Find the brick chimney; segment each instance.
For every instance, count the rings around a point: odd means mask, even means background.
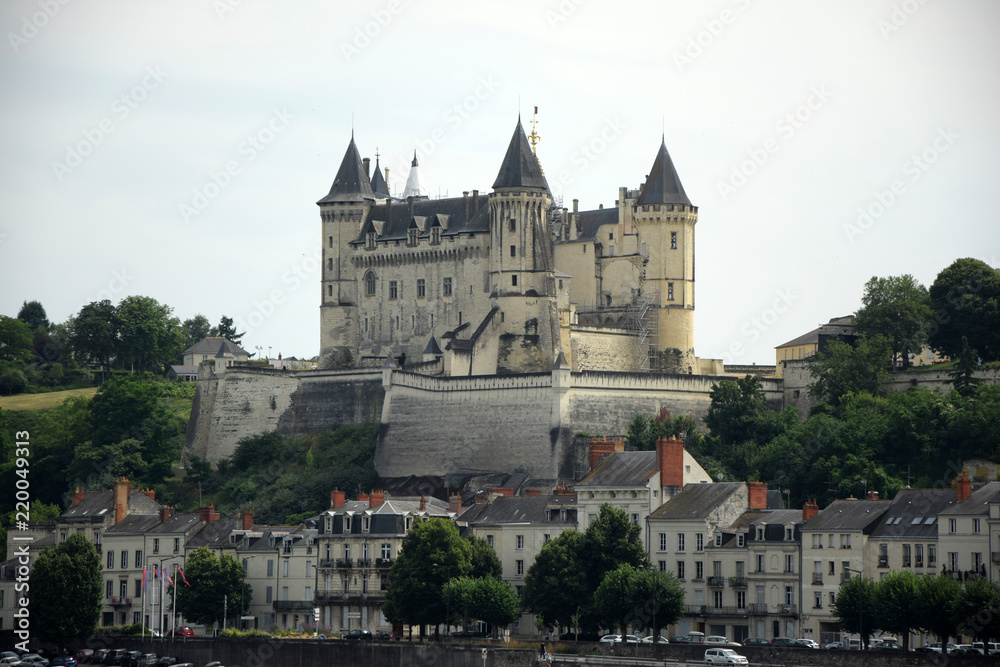
[[[113,499],[115,515],[115,523],[117,524],[127,516],[128,512],[128,498],[130,490],[130,483],[126,478],[122,477],[113,481]]]
[[[660,486],[671,486],[683,488],[684,484],[684,443],[675,437],[670,438],[660,437],[656,444],[656,456],[657,468],[660,473]]]
[[[461,495],[456,493],[449,496],[449,512],[450,512],[456,515],[460,515],[462,511],[462,502]]]
[[[142,492],[144,494],[152,500],[155,500],[155,491],[150,488],[146,488],[148,489],[143,489]]]
[[[560,481],[553,490],[553,495],[562,495],[571,496],[575,495],[575,491],[573,486],[567,486],[564,481]]]
[[[368,493],[364,492],[360,492],[358,495],[358,501],[367,503],[368,502],[369,502],[370,497]]]
[[[346,493],[336,488],[331,493],[331,508],[335,508],[343,505],[346,501]]]
[[[74,507],[79,505],[86,498],[86,494],[85,490],[81,487],[77,487],[72,495],[72,506]]]
[[[489,500],[488,494],[482,492],[478,492],[475,497],[475,504],[488,504]]]
[[[370,494],[369,501],[369,508],[373,508],[380,504],[384,502],[385,496],[384,490],[372,490]]]
[[[536,488],[529,488],[525,490],[525,495],[528,496],[540,496],[541,494],[541,490]]]
[[[818,506],[815,498],[813,498],[804,503],[802,510],[802,517],[803,521],[807,521],[818,514]]]
[[[419,510],[421,511],[425,511],[426,509],[426,497],[421,495],[420,499]]]
[[[250,530],[254,523],[253,511],[252,508],[240,513],[241,524],[242,530]]]
[[[589,461],[590,470],[593,471],[604,458],[616,451],[624,451],[624,444],[621,440],[609,439],[605,436],[599,439],[595,437],[591,441],[589,447]]]
[[[490,493],[498,496],[502,496],[513,497],[513,488],[507,487],[494,487],[490,489]]]
[[[965,470],[963,470],[961,476],[958,480],[956,485],[957,489],[957,502],[965,502],[970,497],[971,491],[971,483]]]
[[[171,507],[166,505],[161,506],[159,513],[159,520],[162,524],[168,521],[171,515]]]
[[[216,510],[211,502],[209,503],[199,509],[199,519],[207,524],[219,519],[220,515]]]
[[[760,510],[767,509],[767,484],[762,482],[748,482],[748,508],[752,510]]]

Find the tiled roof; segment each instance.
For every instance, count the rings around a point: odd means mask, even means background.
[[[880,520],[889,508],[892,501],[884,500],[836,500],[803,525],[802,530],[855,530],[867,532]]]
[[[519,118],[503,161],[493,186],[494,189],[512,187],[525,187],[540,188],[548,190],[548,184],[537,160],[532,150]]]
[[[110,513],[114,518],[114,509],[113,491],[109,490],[88,493],[84,499],[77,505],[69,508],[58,518],[57,522],[92,521],[102,519]],[[141,491],[137,490],[131,490],[128,495],[128,514],[158,514],[161,505]]]
[[[967,500],[960,503],[956,503],[946,510],[941,511],[939,514],[944,515],[983,515],[988,514],[988,503],[1000,503],[1000,482],[989,482],[980,488],[972,492]]]
[[[486,195],[479,195],[479,210],[475,212],[473,198],[457,197],[438,199],[425,199],[413,200],[413,212],[411,217],[409,203],[385,203],[372,206],[357,238],[351,242],[356,245],[363,244],[368,233],[375,232],[377,241],[406,241],[411,223],[422,229],[417,234],[418,238],[425,239],[430,238],[432,228],[439,227],[441,238],[445,239],[463,234],[489,233],[489,208]],[[469,206],[469,219],[465,219],[466,202]]]
[[[229,544],[229,537],[232,532],[239,523],[237,519],[229,519],[221,518],[213,521],[207,524],[194,535],[187,540],[186,547],[191,548],[197,548],[202,546],[217,547]]]
[[[888,510],[872,531],[871,535],[881,537],[932,538],[938,535],[937,515],[955,506],[956,494],[954,490],[946,489],[939,490],[921,489],[903,489],[894,497]]]
[[[645,485],[657,469],[656,456],[656,451],[626,451],[613,453],[602,461],[595,470],[576,485],[577,489],[584,487],[634,486]]]
[[[534,523],[554,523],[575,525],[575,521],[568,522],[549,521],[547,510],[559,506],[575,506],[575,499],[571,496],[554,495],[550,496],[503,496],[495,498],[491,503],[474,506],[483,508],[470,523],[474,525],[491,524]]]
[[[779,348],[789,347],[810,344],[818,344],[820,340],[820,336],[852,336],[854,332],[853,317],[839,317],[832,320],[809,332],[776,347]]]
[[[722,483],[688,484],[672,499],[650,514],[650,519],[692,519],[708,517],[716,508],[742,489],[746,488],[746,484],[739,482]]]

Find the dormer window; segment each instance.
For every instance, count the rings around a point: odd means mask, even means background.
[[[786,526],[785,531],[785,541],[792,541],[794,538],[794,528],[791,526]]]
[[[440,227],[433,227],[431,230],[431,243],[435,245],[440,244],[441,238],[441,232]]]
[[[376,245],[376,236],[375,232],[368,232],[366,235],[366,242],[365,247],[369,250],[375,249]]]
[[[723,537],[721,533],[715,535],[714,543],[716,547],[721,547],[722,545],[722,537]]]
[[[412,517],[406,517],[405,520],[405,531],[407,532],[411,529],[412,525]]]
[[[346,516],[345,514],[344,521],[344,526],[343,533],[352,533],[352,526],[353,522],[351,516]]]
[[[362,532],[367,533],[370,531],[370,517],[366,516],[362,518]]]
[[[756,541],[764,541],[764,526],[759,524],[756,528]]]
[[[413,227],[408,230],[407,244],[411,246],[415,246],[417,244],[417,240],[419,231],[416,227]]]
[[[745,535],[743,532],[739,532],[737,537],[738,539],[738,547],[744,547],[745,545]]]

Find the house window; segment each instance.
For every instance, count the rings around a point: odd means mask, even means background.
[[[273,586],[266,586],[266,603],[270,605],[273,601]]]
[[[106,569],[113,569],[114,565],[114,552],[109,550],[107,554],[106,565]]]
[[[398,298],[398,282],[392,279],[389,283],[389,299],[394,300]]]
[[[516,560],[516,576],[524,576],[524,560]]]
[[[851,534],[841,534],[840,537],[841,545],[840,545],[842,549],[851,549]]]
[[[408,245],[416,245],[417,243],[418,234],[419,230],[415,227],[408,230]]]
[[[765,558],[764,554],[756,554],[756,572],[761,573],[765,572]]]
[[[746,608],[746,592],[741,590],[737,592],[737,608],[742,610]]]
[[[274,577],[274,562],[272,558],[267,561],[267,577]]]
[[[924,555],[924,548],[922,544],[916,544],[915,547],[915,567],[923,567]]]
[[[791,527],[786,527],[785,532],[785,540],[788,541],[792,541],[794,538],[794,529]]]
[[[723,605],[723,595],[721,590],[715,590],[714,593],[714,609],[721,609]]]
[[[344,544],[343,555],[344,553],[343,558],[348,561],[351,557],[351,545],[349,544]]]
[[[695,561],[695,580],[702,580],[704,577],[704,569],[702,561]]]
[[[426,294],[426,284],[425,279],[421,278],[417,280],[417,298],[425,298]]]
[[[443,280],[443,296],[452,296],[452,277],[445,277]]]
[[[814,609],[821,609],[823,601],[823,592],[815,592],[815,600]]]
[[[794,554],[785,554],[785,573],[792,573],[795,571],[794,566]]]
[[[972,570],[977,573],[982,573],[983,565],[983,557],[981,552],[972,552]]]
[[[121,580],[119,588],[119,597],[124,598],[128,597],[128,584],[127,580]]]
[[[823,548],[822,539],[822,534],[813,534],[812,536],[813,548],[819,549]]]
[[[911,545],[907,544],[903,544],[903,559],[902,566],[905,567],[911,567]]]
[[[980,523],[981,520],[978,518],[974,518],[973,521],[973,528],[972,533],[976,534],[980,533],[981,524]]]
[[[381,543],[381,558],[387,560],[391,559],[391,543]]]
[[[370,531],[370,517],[364,516],[362,519],[362,532],[367,533]]]
[[[376,289],[376,279],[374,273],[370,272],[365,275],[365,290],[366,296],[374,296]]]
[[[789,605],[794,604],[794,588],[791,586],[785,586],[785,604]]]
[[[516,538],[516,549],[520,550],[524,548],[524,536],[522,535],[517,535]]]
[[[722,539],[723,537],[721,533],[719,533],[715,535],[714,543],[716,547],[721,547],[722,545]]]
[[[675,232],[671,232],[670,235],[670,248],[673,249],[677,249],[677,233]]]
[[[142,594],[142,579],[134,579],[134,593],[133,597],[137,598],[141,598]]]
[[[441,236],[439,227],[433,227],[431,231],[431,240],[432,244],[440,244],[440,240]]]
[[[639,523],[639,514],[637,513],[631,513],[631,518],[633,525],[638,525]]]
[[[878,565],[880,568],[884,568],[888,567],[888,545],[884,543],[879,545],[879,561]]]
[[[679,533],[677,537],[677,551],[681,552],[685,551],[685,533]]]
[[[952,535],[953,534],[957,532],[957,520],[953,518],[949,520],[949,531]]]
[[[685,561],[677,561],[677,578],[681,580],[685,578]]]
[[[511,276],[512,280],[512,286],[517,286],[518,284],[518,277],[516,274]]]
[[[124,549],[121,552],[121,568],[125,570],[128,566],[128,551]]]
[[[936,567],[936,545],[927,545],[928,561],[928,567],[932,568]]]
[[[494,536],[491,534],[487,534],[486,539],[487,543],[490,548],[494,548]]]
[[[831,575],[835,575],[835,562],[833,561],[829,561],[829,574]]]
[[[745,535],[743,532],[739,532],[737,537],[737,541],[738,547],[742,547],[741,548],[745,546]]]
[[[143,565],[143,554],[142,550],[135,550],[135,559],[134,566],[137,568],[141,568]]]
[[[173,543],[174,541],[174,550],[173,548],[174,553],[178,553],[180,549],[179,550],[180,544],[180,538],[174,538]]]
[[[659,551],[665,551],[667,547],[667,537],[666,533],[659,533]]]
[[[343,533],[351,533],[352,529],[353,517],[349,516],[345,516],[343,522],[344,520],[344,524]]]
[[[699,552],[703,550],[704,546],[704,533],[696,533],[696,551]]]
[[[516,245],[511,245],[510,248],[510,257],[516,257]]]
[[[674,283],[670,282],[667,286],[667,300],[674,301]]]
[[[288,577],[290,574],[290,562],[287,558],[282,561],[283,565],[282,577]]]
[[[109,579],[106,583],[106,597],[111,598],[113,594],[113,581]]]

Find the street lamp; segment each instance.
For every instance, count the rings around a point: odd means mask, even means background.
[[[447,613],[446,624],[446,634],[450,633],[450,594],[446,600]],[[450,580],[450,575],[451,565],[440,565],[436,563],[432,563],[433,568],[444,568],[446,572],[447,579]]]
[[[845,572],[853,572],[859,575],[858,599],[859,605],[859,651],[863,650],[863,570],[857,570],[846,566],[843,568]]]

